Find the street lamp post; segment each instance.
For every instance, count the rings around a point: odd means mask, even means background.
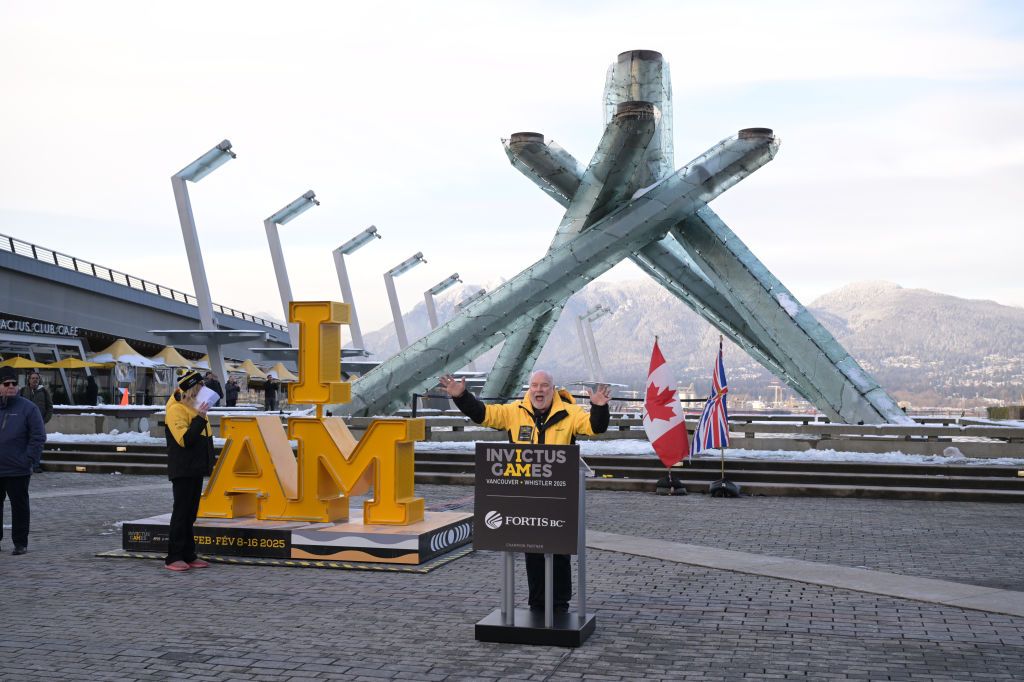
[[[236,158],[229,140],[224,140],[216,146],[172,176],[171,181],[195,292],[201,327],[205,330],[214,331],[218,328],[213,315],[212,300],[187,186],[188,181],[197,182],[229,160]],[[219,344],[211,337],[207,345],[212,370],[224,381],[225,376],[223,358]]]
[[[591,322],[611,312],[609,308],[600,304],[577,318],[577,329],[591,375],[592,381],[604,381],[604,371],[601,365]]]
[[[289,304],[293,300],[287,271],[277,227],[285,224],[313,206],[321,203],[315,198],[315,194],[312,189],[266,219],[264,224],[282,302],[284,317],[287,321],[289,314]],[[298,330],[296,325],[289,324],[289,333],[292,346],[298,347]]]
[[[595,314],[589,317],[586,326],[596,374],[595,381],[607,381],[600,359],[593,330],[593,321],[612,312],[610,308],[602,306]]]
[[[431,330],[436,329],[438,325],[438,320],[433,298],[440,293],[457,283],[461,283],[458,273],[455,273],[432,287],[424,293],[425,303]]]
[[[583,356],[587,369],[588,375],[591,381],[595,381],[596,373],[590,351],[588,339],[584,327],[584,320],[588,313],[577,316],[576,323],[577,331]]]
[[[341,289],[343,302],[350,306],[350,331],[355,348],[365,350],[364,342],[359,325],[351,287],[344,258],[371,241],[375,238],[380,240],[381,236],[375,226],[370,226],[332,252],[334,259]]]
[[[417,253],[397,266],[387,271],[384,275],[384,279],[391,308],[400,349],[404,349],[409,345],[393,279],[421,263],[426,263],[421,251]]]

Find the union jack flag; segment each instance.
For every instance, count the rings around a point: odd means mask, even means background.
[[[729,445],[729,434],[726,396],[728,389],[723,360],[722,345],[722,338],[720,337],[719,351],[712,378],[712,391],[704,407],[697,426],[694,431],[692,452],[696,454],[708,449],[723,448]]]

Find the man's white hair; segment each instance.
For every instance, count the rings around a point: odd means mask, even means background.
[[[535,376],[540,375],[545,375],[547,379],[550,384],[554,385],[554,380],[553,375],[550,371],[543,369],[536,369],[531,373],[530,378],[531,384]]]

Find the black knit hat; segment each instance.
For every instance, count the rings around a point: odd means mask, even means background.
[[[177,385],[179,389],[184,392],[203,382],[202,376],[196,370],[184,370],[178,379]]]
[[[12,380],[17,380],[17,373],[15,369],[11,367],[5,366],[0,368],[0,382]]]

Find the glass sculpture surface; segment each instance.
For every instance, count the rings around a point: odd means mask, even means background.
[[[590,162],[584,166],[563,148],[535,132],[514,133],[504,145],[511,164],[566,209],[545,256],[499,287],[467,305],[449,321],[407,347],[353,384],[351,403],[337,406],[340,413],[369,416],[389,413],[408,404],[411,394],[431,388],[440,374],[463,366],[499,343],[505,342],[483,389],[483,398],[517,395],[570,296],[622,260],[628,258],[835,422],[900,423],[909,421],[897,405],[706,204],[774,157],[780,143],[769,128],[750,128],[724,140],[676,171],[673,166],[671,85],[668,65],[658,52],[641,50],[622,53],[608,71],[605,91],[606,129]]]

